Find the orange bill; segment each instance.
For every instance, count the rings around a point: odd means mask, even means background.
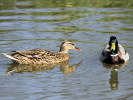
[[[82,51],[82,50],[76,47],[75,46],[74,50],[81,51]]]

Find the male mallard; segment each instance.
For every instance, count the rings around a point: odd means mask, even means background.
[[[13,51],[16,53],[10,54],[3,53],[5,56],[9,58],[14,62],[21,64],[43,64],[58,63],[69,59],[68,50],[71,49],[79,51],[82,51],[76,47],[75,47],[73,43],[68,41],[66,41],[62,43],[60,49],[59,53],[54,53],[48,50],[44,49],[36,49],[21,51]]]
[[[116,37],[115,36],[111,36],[110,38],[109,45],[108,45],[104,48],[100,57],[100,61],[101,60],[106,63],[114,64],[119,63],[123,63],[129,60],[129,55],[128,54],[122,45],[119,44]]]

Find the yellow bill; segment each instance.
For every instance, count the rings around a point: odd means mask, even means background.
[[[116,46],[115,43],[111,43],[111,50],[115,50]]]

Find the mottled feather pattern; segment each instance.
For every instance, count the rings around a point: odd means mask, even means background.
[[[69,59],[68,50],[73,49],[73,50],[82,51],[82,50],[76,47],[75,47],[73,43],[69,41],[66,41],[62,43],[60,47],[60,51],[58,53],[54,53],[48,50],[44,49],[36,49],[21,51],[12,51],[14,52],[13,54],[9,54],[3,53],[3,55],[4,55],[8,58],[12,60],[13,62],[21,64],[45,64],[45,65],[48,64],[59,63],[63,61],[65,61]]]
[[[41,64],[54,63],[58,63],[62,61],[68,60],[69,58],[68,54],[66,53],[54,53],[48,50],[42,49],[34,49],[32,50],[20,51],[16,51],[16,53],[13,53],[11,56],[17,59],[18,59],[18,63],[23,64]]]

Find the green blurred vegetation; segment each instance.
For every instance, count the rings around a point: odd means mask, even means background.
[[[133,23],[132,16],[125,16],[126,14],[129,15],[133,15],[133,14],[132,10],[127,10],[123,11],[120,10],[119,12],[114,10],[110,11],[101,11],[104,9],[102,9],[98,11],[87,9],[90,8],[128,8],[132,9],[133,8],[133,4],[132,0],[0,0],[0,16],[12,16],[17,15],[21,16],[25,15],[28,16],[28,18],[25,17],[16,19],[11,17],[12,18],[4,18],[0,19],[0,22],[4,22],[9,21],[7,22],[18,21],[30,21],[38,23],[43,22],[61,22],[66,23],[71,21],[89,16],[89,18],[94,17],[92,16],[97,16],[97,14],[109,15],[116,14],[120,14],[117,16],[108,16],[98,19],[95,20],[95,23],[100,22],[108,22],[126,20],[131,20],[129,21],[125,21],[125,23],[130,24],[132,24]],[[72,27],[66,27],[65,26],[61,27],[53,28],[53,30],[43,30],[46,32],[73,32],[78,30],[79,31],[95,31],[92,29]],[[121,33],[114,31],[116,32],[101,31],[101,33],[108,33],[115,34],[119,34]],[[79,22],[79,25],[83,26],[81,25],[89,24],[88,20],[86,23]],[[45,16],[45,18],[38,18],[38,16]],[[107,26],[102,26],[105,28],[110,28],[110,26],[106,27]],[[126,30],[133,30],[131,29],[123,29]],[[14,9],[19,9],[18,11],[14,10]],[[11,9],[12,10],[13,8],[13,11],[10,12]],[[71,8],[69,9],[64,9],[66,8]],[[28,10],[32,9],[33,10],[29,11]],[[23,10],[21,13],[21,9]],[[26,10],[27,12],[25,12],[25,8]],[[29,18],[29,16],[33,16],[31,17]],[[3,30],[4,32],[7,30]],[[119,15],[122,14],[122,16]],[[42,9],[45,8],[47,9]],[[55,9],[50,9],[53,8]],[[50,19],[49,17],[50,15]]]
[[[34,7],[37,8],[54,8],[63,7],[61,8],[68,7],[81,7],[96,8],[110,8],[114,7],[127,8],[133,8],[133,1],[131,0],[0,0],[0,9],[10,9],[16,7],[25,9],[23,8],[31,8],[29,7],[34,8]]]

